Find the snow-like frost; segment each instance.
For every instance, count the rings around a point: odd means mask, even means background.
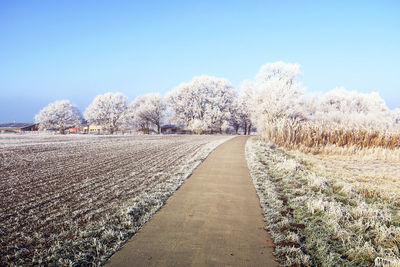
[[[100,265],[111,255],[150,218],[182,184],[213,149],[230,138],[229,136],[123,136],[119,135],[107,136],[77,135],[0,135],[2,147],[0,151],[0,244],[1,258],[0,265]]]
[[[398,197],[387,193],[398,191],[398,185],[384,179],[378,185],[370,186],[368,179],[364,182],[353,176],[343,176],[343,170],[339,165],[333,174],[331,170],[321,169],[314,163],[309,161],[310,155],[277,147],[252,137],[246,144],[246,156],[251,176],[263,209],[267,228],[276,244],[275,254],[284,266],[300,265],[323,266],[394,266],[399,262],[400,256],[399,248],[400,236],[400,226],[398,220],[400,214]],[[377,195],[376,191],[378,187],[386,188],[385,182],[393,186],[390,190],[388,187],[382,195]],[[352,167],[357,166],[353,158]]]

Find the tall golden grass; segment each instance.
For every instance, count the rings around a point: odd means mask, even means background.
[[[263,134],[263,138],[280,146],[283,146],[289,148],[297,148],[301,147],[308,148],[320,148],[329,145],[335,145],[339,147],[375,148],[380,147],[380,148],[395,149],[400,148],[400,132],[393,132],[372,130],[336,128],[310,122],[306,122],[287,120],[282,120],[276,123],[268,125],[265,129]]]

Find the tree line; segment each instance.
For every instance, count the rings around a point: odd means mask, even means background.
[[[133,102],[128,104],[127,97],[120,93],[109,93],[98,95],[82,114],[76,105],[71,104],[68,100],[55,101],[42,109],[35,117],[35,121],[39,124],[39,130],[56,129],[63,134],[68,128],[81,126],[84,119],[88,124],[101,126],[103,130],[111,134],[123,130],[129,130],[134,129],[149,133],[153,130],[160,134],[162,124],[168,123],[183,127],[194,133],[215,133],[238,132],[242,127],[244,135],[250,133],[251,123],[244,97],[238,96],[236,90],[227,79],[220,78],[204,75],[194,78],[188,82],[180,85],[163,97],[158,93],[147,94],[137,97]]]
[[[254,128],[263,136],[273,141],[279,138],[288,143],[300,142],[299,136],[306,138],[305,132],[313,128],[312,134],[317,136],[316,129],[331,132],[363,131],[368,132],[398,132],[400,127],[400,109],[390,110],[378,93],[361,93],[340,88],[336,88],[320,96],[308,94],[299,81],[301,74],[299,64],[275,62],[263,65],[253,79],[246,80],[241,84],[240,92],[226,79],[206,75],[195,77],[190,81],[179,85],[163,97],[157,93],[143,95],[136,98],[132,103],[128,104],[126,97],[120,93],[107,93],[96,97],[82,115],[76,106],[65,100],[57,101],[42,109],[35,117],[41,129],[58,129],[61,133],[70,127],[81,124],[83,118],[90,124],[98,125],[111,134],[118,131],[128,129],[140,129],[148,133],[153,130],[160,134],[162,124],[172,124],[181,126],[195,133],[222,133],[227,132],[248,134]]]
[[[317,148],[327,145],[367,147],[379,147],[396,148],[400,147],[400,109],[391,110],[377,92],[363,93],[348,90],[342,87],[336,88],[322,95],[317,96],[306,92],[299,80],[301,74],[299,64],[289,64],[281,62],[265,64],[254,78],[243,83],[242,89],[247,98],[251,121],[254,123],[259,133],[266,139],[277,144],[291,148]]]

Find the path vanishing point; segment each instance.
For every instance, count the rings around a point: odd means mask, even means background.
[[[273,242],[264,228],[263,216],[261,207],[249,173],[245,157],[245,144],[248,137],[236,137],[224,143],[215,149],[184,183],[181,188],[174,193],[163,207],[123,247],[109,259],[105,266],[278,266],[273,255]]]

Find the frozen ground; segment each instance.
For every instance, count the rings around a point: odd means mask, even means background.
[[[0,265],[97,265],[102,263],[145,223],[165,202],[168,197],[173,193],[214,148],[229,138],[225,136],[97,136],[75,135],[64,136],[54,135],[0,135]]]
[[[252,138],[246,143],[246,154],[251,175],[264,210],[267,227],[273,238],[276,246],[275,253],[283,265],[303,264],[317,266],[400,266],[400,203],[399,198],[400,182],[400,161],[393,155],[382,157],[381,152],[361,151],[344,155],[315,155],[292,151]],[[397,155],[395,151],[386,151],[385,154],[393,153]]]

